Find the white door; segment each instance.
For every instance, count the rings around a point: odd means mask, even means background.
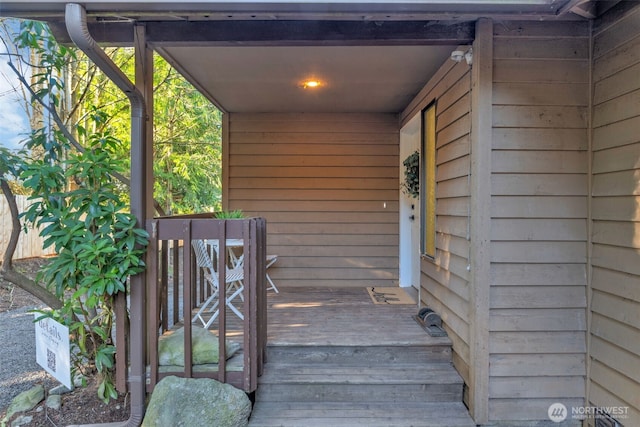
[[[420,292],[420,211],[419,198],[414,198],[406,194],[400,185],[400,199],[399,213],[400,217],[399,254],[399,283],[401,287],[413,286]],[[404,183],[404,160],[415,151],[420,151],[421,131],[421,118],[419,113],[401,129],[400,136],[400,184]]]

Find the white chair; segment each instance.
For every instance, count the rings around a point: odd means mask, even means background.
[[[192,243],[196,259],[197,266],[203,270],[205,280],[210,286],[212,293],[202,305],[191,321],[200,320],[205,328],[209,327],[219,315],[219,310],[218,308],[220,296],[219,276],[211,257],[203,240],[193,240]],[[241,295],[244,289],[243,280],[243,267],[241,263],[231,268],[226,267],[226,279],[225,300],[226,304],[240,319],[244,319],[243,314],[232,304],[232,300]],[[207,311],[214,314],[207,320],[202,316]]]
[[[244,259],[244,252],[239,256],[232,250],[233,248],[242,246],[242,241],[239,242],[235,240],[231,240],[232,245],[228,246],[231,250],[229,250],[229,257],[232,267],[241,266]],[[265,270],[272,266],[278,259],[278,255],[272,255],[267,255],[266,260]],[[277,293],[279,293],[277,288],[273,281],[270,277],[268,273],[266,273],[266,279],[269,284],[268,290],[273,290]],[[216,249],[216,253],[218,252],[217,247],[217,240],[215,241],[210,241],[210,244]],[[239,296],[243,297],[242,295]]]
[[[234,269],[239,268],[243,268],[244,254],[245,253],[241,253],[239,257],[234,249],[243,247],[244,243],[242,239],[227,239],[226,244],[228,255],[229,265]],[[208,244],[214,249],[217,259],[220,256],[218,242],[217,238],[216,240],[207,240]],[[242,301],[244,301],[244,296],[241,292],[239,295]],[[233,286],[237,286],[237,281],[231,285]]]
[[[266,262],[265,270],[266,270],[270,267],[277,261],[278,257],[277,255],[267,255]],[[272,289],[277,293],[279,293],[279,291],[267,272],[266,274],[266,278],[269,283],[270,287],[266,289],[268,290]]]

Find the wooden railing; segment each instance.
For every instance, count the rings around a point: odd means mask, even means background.
[[[185,377],[205,377],[231,384],[247,392],[253,392],[257,387],[257,377],[261,375],[266,341],[266,290],[265,281],[266,237],[266,221],[262,218],[223,220],[198,217],[181,216],[154,219],[147,222],[146,227],[150,237],[147,277],[148,290],[147,295],[147,361],[148,365],[147,382],[147,391],[152,391],[156,383],[165,376],[170,375]],[[220,253],[226,254],[226,243],[228,239],[242,239],[244,283],[243,297],[235,300],[236,306],[242,308],[243,321],[223,304],[218,304],[219,316],[209,329],[218,335],[219,363],[200,366],[194,365],[192,357],[192,328],[203,326],[198,322],[192,324],[193,310],[209,297],[211,290],[204,282],[202,271],[196,264],[191,243],[195,239],[218,240]],[[160,337],[180,328],[184,328],[184,366],[160,366],[158,347]],[[225,357],[229,343],[241,344],[241,351],[228,361]],[[219,283],[224,284],[226,257],[219,257],[217,270],[220,274]],[[221,293],[226,288],[220,285]]]

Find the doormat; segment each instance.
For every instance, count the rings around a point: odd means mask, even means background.
[[[374,304],[416,304],[412,297],[407,294],[402,288],[396,287],[367,287],[367,291],[371,297]]]

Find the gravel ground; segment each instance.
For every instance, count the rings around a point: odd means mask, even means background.
[[[24,307],[0,313],[0,414],[5,411],[15,396],[37,384],[43,384],[47,390],[58,383],[36,363],[35,348],[35,328],[33,322],[34,314],[27,311],[36,307]]]

